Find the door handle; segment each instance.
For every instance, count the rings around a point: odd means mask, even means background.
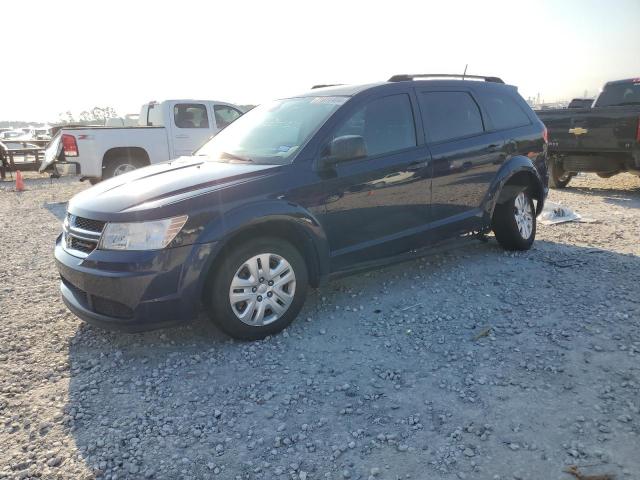
[[[184,139],[189,138],[189,136],[185,134],[179,134],[181,135],[176,135],[176,138]]]

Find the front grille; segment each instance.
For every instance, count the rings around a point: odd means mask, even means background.
[[[101,233],[103,229],[106,222],[97,220],[94,220],[69,214],[68,215],[68,220],[71,227],[75,227],[81,229],[97,233]]]
[[[97,243],[87,241],[74,237],[70,234],[66,234],[65,241],[67,248],[85,253],[89,253],[93,251],[96,247]]]
[[[65,248],[72,251],[71,253],[75,252],[76,256],[80,256],[87,255],[96,249],[106,222],[81,217],[68,213],[64,227],[64,236]]]

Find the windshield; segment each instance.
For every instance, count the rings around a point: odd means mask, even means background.
[[[257,107],[240,117],[196,151],[195,155],[209,156],[213,161],[228,162],[249,162],[263,164],[287,164],[292,162],[296,154],[322,125],[349,97],[302,97],[278,100]]]

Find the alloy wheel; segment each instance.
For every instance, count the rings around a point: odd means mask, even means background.
[[[515,199],[514,204],[514,217],[521,237],[526,240],[530,238],[533,230],[533,214],[530,201],[525,192],[521,192]]]
[[[121,164],[123,165],[119,165],[115,170],[114,169],[113,176],[117,176],[122,174],[127,173],[136,169],[137,168],[133,165],[129,164]]]

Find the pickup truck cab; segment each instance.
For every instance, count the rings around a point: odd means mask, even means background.
[[[640,78],[607,82],[591,107],[571,109],[541,110],[536,112],[548,129],[550,186],[554,188],[564,188],[577,172],[593,172],[604,178],[624,172],[640,175]]]
[[[320,88],[255,107],[206,143],[194,155],[136,170],[98,184],[71,198],[62,232],[55,244],[55,257],[61,280],[62,298],[70,310],[86,321],[108,328],[136,331],[184,322],[205,308],[219,328],[239,339],[258,339],[282,330],[293,320],[302,307],[308,286],[317,286],[331,276],[409,258],[436,245],[458,239],[463,243],[492,230],[505,250],[530,249],[536,234],[536,220],[547,194],[545,128],[516,90],[495,77],[467,77],[463,80],[442,79],[440,75],[396,75],[388,81],[364,85]]]
[[[190,154],[208,139],[242,115],[241,108],[229,103],[206,100],[168,100],[161,102],[150,102],[142,106],[136,127],[84,127],[62,128],[56,141],[60,141],[60,147],[55,158],[43,163],[40,170],[44,171],[52,161],[72,163],[76,165],[76,172],[93,183],[148,165],[165,161]]]

